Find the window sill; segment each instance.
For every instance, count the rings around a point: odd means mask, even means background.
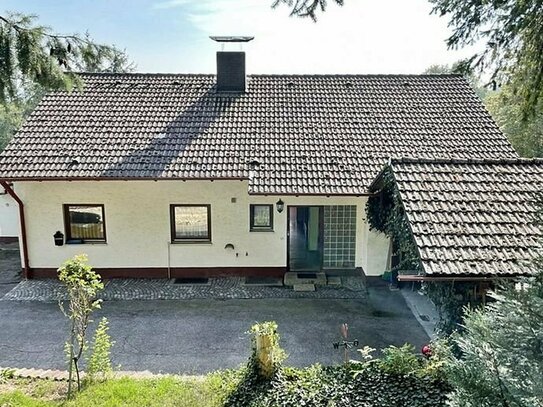
[[[274,232],[274,230],[272,229],[251,229],[248,231],[253,232]]]
[[[169,242],[173,245],[195,244],[211,245],[212,243],[212,241],[206,240],[185,240],[183,241],[177,240],[175,241],[174,241]]]
[[[107,242],[105,241],[67,241],[66,240],[65,245],[107,245]]]

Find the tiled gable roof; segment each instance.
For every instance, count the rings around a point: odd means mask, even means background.
[[[543,159],[493,160],[435,160],[404,159],[391,161],[393,175],[420,254],[424,270],[427,275],[513,275],[533,272],[531,262],[542,250],[542,232],[535,222],[535,200],[543,191]]]
[[[82,74],[86,84],[83,91],[51,93],[45,97],[0,157],[0,179],[141,179],[240,178],[249,179],[251,194],[362,194],[390,156],[486,158],[496,157],[509,158],[518,157],[466,81],[458,75],[253,75],[248,77],[248,91],[244,94],[215,93],[215,75],[159,74]]]

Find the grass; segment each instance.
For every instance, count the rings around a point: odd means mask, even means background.
[[[172,376],[154,379],[144,379],[138,380],[130,378],[111,379],[105,382],[91,385],[81,391],[73,400],[67,401],[63,399],[66,389],[66,383],[58,383],[45,380],[23,380],[15,379],[0,387],[0,407],[55,407],[59,406],[68,407],[121,406],[154,406],[167,407],[172,406],[187,407],[191,406],[216,407],[222,405],[221,395],[217,390],[219,385],[218,376],[210,375],[205,377],[188,378]]]
[[[11,379],[0,381],[0,407],[9,406],[44,406],[55,405],[54,402],[63,400],[66,392],[67,384],[63,382],[57,382],[49,380],[23,379]]]
[[[268,381],[258,377],[254,361],[242,368],[211,373],[204,376],[167,376],[148,379],[125,378],[111,378],[106,381],[86,385],[72,400],[65,401],[67,384],[41,379],[27,379],[5,378],[0,382],[0,407],[92,407],[96,406],[113,407],[131,406],[182,407],[240,407],[244,406],[259,407],[284,406],[343,407],[359,405],[370,406],[441,407],[446,405],[446,397],[450,389],[446,382],[429,374],[419,378],[420,371],[427,371],[427,366],[411,360],[408,373],[404,368],[397,369],[398,361],[413,353],[410,349],[394,348],[394,355],[390,350],[384,359],[363,364],[328,366],[315,365],[304,368],[283,367]]]

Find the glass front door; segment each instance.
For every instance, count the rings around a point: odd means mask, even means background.
[[[323,207],[319,206],[288,206],[288,262],[290,271],[320,271],[322,267],[323,241]]]

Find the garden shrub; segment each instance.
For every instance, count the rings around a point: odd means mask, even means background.
[[[428,376],[420,376],[412,374],[404,375],[387,373],[382,370],[377,363],[368,363],[361,370],[359,364],[350,364],[327,367],[316,365],[306,368],[283,368],[269,381],[257,380],[254,376],[249,381],[246,372],[232,371],[222,373],[222,391],[226,394],[224,405],[228,407],[241,406],[253,407],[276,406],[349,407],[355,406],[366,407],[434,407],[445,406],[449,389],[446,383]]]
[[[69,339],[65,344],[65,349],[68,360],[68,370],[69,374],[68,383],[68,398],[72,397],[72,386],[74,379],[74,369],[75,371],[75,381],[77,385],[77,390],[81,390],[80,368],[79,363],[87,344],[86,335],[89,324],[92,322],[90,318],[93,311],[99,308],[101,301],[96,298],[99,291],[101,291],[104,287],[100,277],[92,268],[88,263],[88,258],[84,253],[64,262],[58,270],[58,277],[60,281],[66,288],[69,299],[68,309],[66,310],[61,302],[60,307],[64,314],[70,321],[70,335]]]
[[[6,382],[14,377],[15,369],[9,368],[5,368],[0,370],[0,383],[2,383]]]
[[[378,361],[378,365],[384,372],[392,374],[405,375],[416,373],[421,368],[421,364],[415,353],[415,346],[408,344],[404,344],[402,347],[390,346],[382,350],[383,356]]]
[[[363,348],[361,354],[364,361],[347,363],[343,365],[324,367],[318,364],[305,368],[282,367],[282,356],[278,360],[274,373],[268,379],[259,374],[254,351],[247,365],[241,369],[216,373],[213,382],[217,386],[216,393],[224,395],[222,401],[226,407],[310,406],[315,407],[350,407],[355,406],[366,407],[434,407],[445,406],[449,388],[447,384],[437,372],[441,371],[436,358],[422,359],[415,355],[413,346],[405,345],[401,347],[391,347],[383,349],[383,359],[373,359],[371,354],[374,350],[368,347]],[[268,332],[277,333],[277,324],[272,323],[266,326],[254,326],[251,332]],[[279,349],[278,339],[274,344]]]
[[[108,333],[109,325],[107,318],[103,317],[99,323],[93,338],[92,351],[90,358],[89,357],[86,373],[86,380],[91,383],[97,381],[101,381],[107,379],[113,370],[110,356],[111,348],[114,344]]]

